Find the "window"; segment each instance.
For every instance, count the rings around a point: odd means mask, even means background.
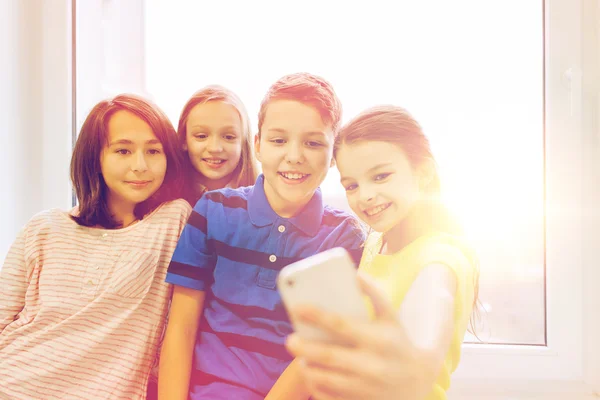
[[[581,381],[583,376],[582,331],[582,297],[584,269],[582,244],[586,233],[581,213],[587,171],[581,161],[587,141],[582,124],[581,81],[581,47],[566,45],[579,40],[583,0],[511,0],[499,3],[465,0],[450,2],[372,1],[365,4],[307,1],[292,10],[278,2],[265,1],[230,3],[96,0],[77,4],[77,125],[82,123],[86,112],[101,98],[128,90],[152,97],[167,113],[175,126],[184,101],[196,90],[212,82],[228,86],[242,97],[256,128],[259,104],[268,86],[283,74],[304,70],[329,78],[343,101],[345,121],[366,107],[379,103],[393,103],[407,108],[420,121],[431,140],[440,169],[445,199],[461,218],[480,255],[483,324],[477,329],[483,344],[468,335],[463,361],[455,376],[458,381],[477,378]],[[337,172],[333,168],[322,187],[329,204],[347,207]]]

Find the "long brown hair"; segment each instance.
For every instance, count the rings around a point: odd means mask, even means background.
[[[240,159],[236,168],[233,172],[233,178],[230,185],[234,188],[253,185],[255,182],[258,174],[258,170],[252,147],[253,140],[250,122],[248,114],[244,105],[240,98],[232,91],[220,85],[209,85],[195,92],[186,103],[180,115],[177,132],[181,149],[186,142],[187,130],[186,125],[191,111],[196,105],[216,101],[223,102],[235,107],[240,117],[243,131],[242,134],[242,149]],[[193,201],[197,196],[192,189],[196,186],[191,183],[194,175],[195,169],[188,157],[184,157],[184,164],[186,172],[186,188],[188,188],[186,198]]]
[[[72,218],[79,224],[85,226],[101,226],[105,228],[116,228],[122,226],[122,222],[116,220],[110,211],[107,200],[107,187],[102,175],[100,158],[104,147],[108,144],[108,123],[113,114],[121,110],[127,111],[135,115],[147,123],[163,146],[167,161],[167,168],[164,180],[160,188],[148,199],[136,205],[134,212],[135,217],[140,219],[164,202],[181,197],[182,179],[182,156],[177,139],[176,133],[168,118],[158,106],[138,96],[130,94],[122,94],[113,98],[99,102],[91,111],[82,126],[73,151],[70,169],[72,182],[79,205],[78,215]]]

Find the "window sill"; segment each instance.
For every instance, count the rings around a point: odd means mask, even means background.
[[[600,399],[600,392],[594,392],[592,387],[581,382],[553,381],[536,381],[480,380],[460,380],[456,379],[452,381],[452,386],[448,394],[448,400],[552,400],[585,400]]]

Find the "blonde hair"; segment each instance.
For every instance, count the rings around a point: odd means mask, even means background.
[[[209,85],[195,92],[185,105],[180,115],[177,132],[182,147],[186,140],[187,130],[186,126],[189,115],[191,111],[196,105],[216,101],[225,103],[235,107],[239,114],[241,121],[243,131],[242,148],[240,159],[236,168],[233,173],[233,178],[230,185],[234,188],[253,185],[257,177],[257,166],[253,151],[253,140],[251,127],[249,117],[246,109],[240,98],[232,91],[220,85]],[[188,158],[186,158],[188,172],[192,172],[194,168]]]

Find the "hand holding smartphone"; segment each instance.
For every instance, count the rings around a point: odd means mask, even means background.
[[[292,324],[297,334],[306,339],[324,341],[331,341],[329,335],[324,331],[296,320],[290,310],[299,305],[310,305],[332,313],[363,320],[368,320],[369,316],[366,305],[358,285],[355,266],[348,252],[342,248],[333,248],[284,267],[279,274],[277,284],[284,304],[290,315]]]

